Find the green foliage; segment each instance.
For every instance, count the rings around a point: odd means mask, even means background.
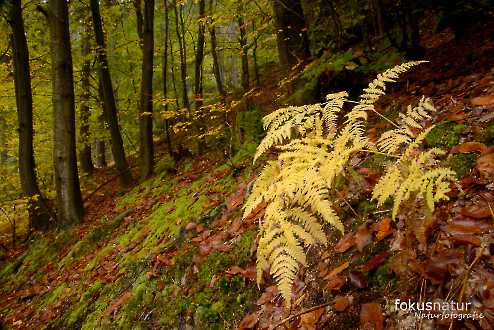
[[[475,140],[476,140],[490,146],[494,145],[494,123],[488,126],[480,131],[475,138]]]
[[[460,178],[469,173],[474,166],[475,162],[478,157],[478,155],[474,153],[468,153],[466,154],[460,153],[453,155],[449,156],[444,162],[444,166],[451,168],[457,175]]]
[[[459,139],[460,133],[468,126],[460,124],[457,124],[453,122],[445,122],[440,124],[439,124],[432,129],[430,133],[426,136],[425,140],[429,146],[433,147],[444,148],[451,148],[459,143]]]
[[[443,153],[439,149],[420,151],[422,142],[432,127],[424,130],[423,121],[430,118],[429,113],[435,110],[430,100],[423,98],[416,107],[408,106],[406,114],[400,114],[398,124],[387,119],[395,128],[383,133],[375,146],[365,135],[365,125],[370,111],[376,112],[373,105],[385,92],[386,82],[394,82],[400,74],[422,62],[409,62],[380,73],[364,91],[356,105],[345,116],[346,120],[343,127],[337,127],[338,114],[347,100],[348,93],[344,92],[328,95],[325,103],[280,109],[264,117],[264,126],[268,131],[258,148],[254,160],[275,145],[281,152],[276,160],[270,160],[257,180],[245,205],[244,218],[262,202],[268,203],[260,227],[260,236],[257,254],[257,280],[261,283],[263,271],[269,269],[285,301],[290,304],[292,284],[300,265],[306,266],[305,248],[319,244],[326,244],[327,240],[319,218],[343,233],[343,224],[333,209],[331,201],[335,199],[334,190],[335,178],[345,173],[345,167],[352,154],[363,152],[377,153],[396,159],[388,168],[385,174],[374,188],[373,195],[380,207],[389,196],[394,199],[393,217],[395,217],[402,202],[421,194],[426,201],[429,208],[433,212],[435,202],[447,198],[448,182],[455,173],[448,169],[437,167],[434,157]]]

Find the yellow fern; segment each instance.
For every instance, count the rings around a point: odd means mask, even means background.
[[[264,127],[267,132],[257,149],[254,160],[275,145],[279,151],[278,159],[268,162],[256,182],[244,206],[244,217],[248,216],[261,202],[267,204],[263,218],[260,222],[260,236],[257,254],[257,281],[261,284],[264,271],[270,270],[285,301],[290,304],[293,281],[301,265],[306,265],[305,249],[310,246],[327,243],[324,227],[325,222],[343,233],[344,227],[330,202],[334,197],[334,182],[336,177],[343,174],[351,156],[358,152],[376,150],[364,133],[368,111],[375,111],[374,104],[385,92],[386,83],[395,81],[399,74],[422,62],[409,62],[386,71],[371,82],[350,112],[345,115],[344,126],[338,129],[338,117],[349,94],[342,92],[328,95],[324,103],[280,109],[264,117]],[[446,197],[448,179],[452,178],[453,172],[448,169],[438,168],[430,170],[435,164],[434,158],[442,152],[436,149],[422,152],[416,152],[430,128],[424,130],[422,121],[429,118],[429,112],[434,110],[430,100],[423,98],[415,108],[409,107],[404,115],[400,115],[399,128],[384,133],[379,140],[378,146],[383,153],[392,154],[398,159],[388,170],[375,187],[373,196],[381,206],[390,197],[395,199],[393,217],[403,202],[414,193],[422,194],[429,206]]]

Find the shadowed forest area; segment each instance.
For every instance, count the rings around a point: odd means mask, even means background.
[[[490,0],[310,0],[0,0],[0,297],[0,329],[188,329],[494,329],[494,2]]]

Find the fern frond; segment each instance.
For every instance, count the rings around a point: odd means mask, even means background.
[[[305,248],[319,244],[327,244],[327,239],[322,226],[326,223],[343,233],[344,227],[330,202],[334,197],[334,179],[344,173],[352,156],[360,152],[379,151],[395,156],[397,160],[387,167],[387,171],[374,187],[372,198],[377,200],[380,207],[388,198],[394,198],[393,219],[404,202],[412,196],[418,195],[425,199],[428,207],[432,210],[435,203],[447,198],[448,183],[454,174],[451,170],[437,167],[436,157],[442,154],[440,149],[420,150],[421,144],[432,127],[424,128],[424,122],[431,118],[430,113],[435,110],[430,99],[422,98],[415,108],[409,105],[405,114],[401,114],[395,128],[381,134],[376,147],[365,134],[369,110],[375,112],[374,104],[385,92],[386,84],[394,81],[403,73],[422,62],[407,62],[378,75],[363,92],[357,104],[346,114],[343,126],[338,129],[338,117],[349,94],[343,92],[326,95],[326,102],[303,106],[282,108],[264,117],[263,121],[266,135],[259,145],[254,158],[254,162],[266,151],[275,146],[279,151],[278,160],[269,162],[255,183],[244,207],[244,218],[262,201],[267,204],[260,226],[260,235],[257,253],[257,279],[260,284],[264,271],[269,269],[284,299],[290,304],[292,285],[300,266],[307,264]]]

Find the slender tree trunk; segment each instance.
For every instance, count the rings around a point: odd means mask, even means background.
[[[135,8],[137,25],[137,32],[138,34],[140,47],[142,48],[143,44],[143,30],[144,20],[142,12],[141,4],[141,0],[134,0],[133,3]]]
[[[98,68],[99,74],[103,89],[104,102],[105,104],[104,109],[106,120],[109,126],[110,131],[112,152],[116,167],[120,175],[119,178],[121,186],[126,187],[130,186],[132,181],[132,177],[125,155],[122,137],[118,123],[118,117],[117,110],[106,53],[106,48],[102,26],[98,0],[90,0],[96,42],[98,49],[98,60],[99,64]]]
[[[253,47],[252,51],[254,70],[254,75],[256,86],[259,87],[260,85],[260,80],[259,69],[257,59],[257,48],[258,46],[257,41],[258,37],[256,35],[253,40]],[[252,24],[252,29],[254,33],[256,29],[255,22],[253,19]]]
[[[195,74],[194,89],[195,107],[196,115],[200,117],[200,112],[203,105],[203,66],[204,54],[205,32],[204,17],[205,19],[205,0],[199,0],[199,21],[197,42],[195,64]],[[204,134],[206,130],[206,127],[203,123],[201,118],[198,118],[197,125],[197,130],[199,135],[198,144],[198,150],[204,150],[205,146],[205,141]]]
[[[103,140],[96,140],[95,153],[96,151],[96,161],[95,163],[97,168],[104,168],[107,166],[106,157],[106,148],[105,141]]]
[[[208,26],[209,26],[209,31],[211,42],[211,50],[213,61],[213,71],[219,95],[222,102],[225,102],[226,94],[223,85],[220,68],[218,55],[217,50],[217,45],[216,32],[214,22],[210,19]],[[209,6],[209,14],[211,18],[213,14],[213,10],[212,8],[214,0],[211,0]]]
[[[275,30],[277,34],[277,43],[280,62],[282,66],[285,70],[289,70],[297,63],[310,57],[309,44],[306,29],[306,24],[300,0],[272,0],[275,23]]]
[[[202,76],[202,71],[204,55],[205,31],[204,21],[205,13],[205,0],[199,0],[199,19],[198,34],[196,51],[195,68],[195,80],[194,84],[195,102],[196,111],[199,111],[203,104]]]
[[[183,20],[182,7],[178,11],[176,0],[173,1],[175,16],[175,23],[176,27],[177,39],[179,43],[180,59],[181,76],[182,88],[182,93],[183,91],[182,100],[183,106],[190,112],[191,109],[188,97],[187,78],[186,50],[184,24]],[[178,23],[180,18],[180,24]]]
[[[153,121],[152,114],[153,110],[152,95],[153,65],[154,43],[154,31],[153,27],[154,21],[154,0],[144,0],[144,14],[143,37],[143,52],[142,69],[141,92],[141,107],[139,115],[140,141],[140,156],[141,178],[145,179],[151,176],[153,172],[154,160],[153,135]]]
[[[248,55],[248,51],[246,34],[246,30],[243,16],[241,14],[237,19],[239,27],[240,32],[239,43],[241,48],[241,52],[242,74],[241,79],[242,89],[246,92],[249,88],[249,74]]]
[[[163,96],[165,100],[164,109],[166,115],[169,109],[168,102],[168,85],[167,81],[168,77],[168,55],[169,49],[168,45],[169,35],[169,17],[168,0],[164,0],[165,14],[165,20],[164,43],[164,51],[162,57],[162,69],[163,91]],[[173,154],[173,150],[171,138],[170,133],[170,127],[169,119],[165,119],[164,123],[165,127],[165,131],[166,141],[168,148],[169,155],[172,156]]]
[[[106,157],[106,145],[104,140],[98,139],[96,142],[96,166],[99,168],[103,168],[107,166]],[[102,84],[100,78],[98,81],[98,91],[99,101],[101,108],[101,113],[98,117],[98,124],[101,129],[104,130],[106,129],[105,112],[104,108],[105,104],[103,100],[104,96]]]
[[[180,109],[179,98],[176,81],[175,69],[175,65],[173,49],[173,44],[171,39],[171,37],[169,41],[170,51],[171,67],[172,79],[172,83],[174,91],[175,101],[177,111],[178,110]]]
[[[29,67],[29,54],[22,15],[21,1],[12,1],[9,22],[12,28],[12,37],[15,90],[19,128],[19,142],[18,146],[19,170],[22,191],[23,195],[29,199],[29,209],[30,227],[33,229],[44,229],[48,227],[50,218],[46,204],[40,193],[37,181],[35,166],[33,142],[33,127],[32,94]]]
[[[75,114],[73,73],[68,16],[68,6],[66,0],[49,0],[49,6],[48,17],[51,39],[52,66],[54,122],[54,166],[56,193],[57,219],[60,224],[69,224],[78,223],[82,220],[83,206],[77,167],[75,128]]]
[[[89,99],[90,97],[90,77],[91,65],[89,56],[90,54],[90,23],[86,18],[84,21],[84,30],[81,42],[82,48],[83,65],[82,66],[82,75],[81,82],[82,92],[80,96],[80,136],[82,143],[82,148],[79,153],[79,158],[81,170],[88,175],[92,175],[94,167],[91,154],[90,131],[89,121],[90,115]]]

